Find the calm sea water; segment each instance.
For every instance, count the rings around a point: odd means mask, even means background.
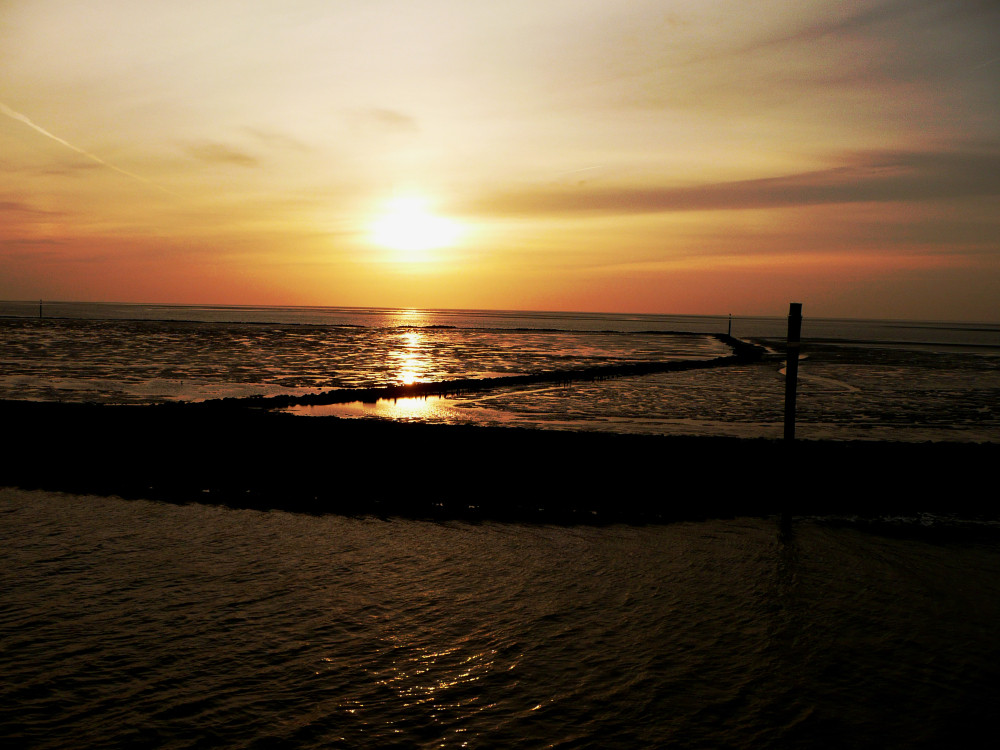
[[[138,305],[44,302],[40,320],[37,303],[0,303],[3,343],[0,398],[133,403],[254,395],[301,394],[335,389],[520,374],[640,361],[706,360],[730,353],[713,335],[729,329],[729,316],[673,316],[539,312]],[[804,356],[800,369],[798,433],[801,438],[1000,441],[1000,324],[809,319],[803,322]],[[406,399],[299,409],[297,413],[564,429],[671,434],[779,437],[782,433],[784,381],[780,359],[759,364],[558,386],[509,388],[451,398]],[[775,346],[785,334],[785,318],[737,318],[731,324],[735,335]]]
[[[643,527],[576,528],[304,516],[0,489],[0,735],[6,747],[320,747],[869,748],[973,747],[995,731],[995,709],[1000,696],[1000,544],[995,525],[940,518],[887,519],[879,530],[837,519],[737,519]]]

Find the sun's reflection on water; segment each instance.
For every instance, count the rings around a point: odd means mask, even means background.
[[[346,418],[373,417],[402,420],[430,419],[436,421],[452,421],[454,407],[450,406],[445,398],[440,396],[427,396],[395,399],[381,399],[373,403],[354,402],[338,404],[288,407],[288,411],[305,416],[333,416]]]
[[[391,319],[391,325],[395,327],[416,326],[422,326],[430,324],[431,320],[426,311],[415,309],[399,309]]]
[[[397,379],[403,384],[408,385],[418,382],[425,382],[427,378],[427,372],[430,362],[424,351],[424,334],[417,331],[408,331],[400,335],[402,347],[391,352],[389,356],[396,361],[398,369]]]

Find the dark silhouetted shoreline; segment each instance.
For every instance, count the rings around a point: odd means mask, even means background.
[[[0,471],[0,484],[60,491],[314,513],[567,522],[652,522],[738,515],[815,514],[958,513],[996,517],[995,501],[975,488],[984,478],[991,487],[1000,454],[999,444],[800,441],[790,444],[778,440],[634,435],[302,417],[260,409],[184,404],[125,406],[15,401],[1,401],[0,413],[9,442]]]

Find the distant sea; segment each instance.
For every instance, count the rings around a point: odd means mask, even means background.
[[[358,326],[376,329],[412,326],[443,326],[478,329],[553,329],[577,331],[682,331],[700,333],[726,333],[731,315],[678,315],[576,312],[287,306],[181,305],[41,301],[43,317],[58,319],[157,321],[187,321],[213,323],[258,323],[336,326]],[[802,331],[805,338],[850,340],[954,346],[968,345],[1000,348],[1000,322],[898,321],[894,320],[810,318],[806,307]],[[736,316],[733,320],[732,334],[739,337],[781,337],[786,332],[786,317]],[[40,301],[0,301],[0,317],[34,318],[39,316]]]
[[[786,331],[786,318],[578,313],[569,312],[310,307],[199,306],[47,302],[1,302],[0,325],[4,337],[0,397],[39,400],[144,403],[253,395],[304,394],[336,389],[512,375],[642,361],[707,360],[731,352],[714,334],[726,333],[779,350]],[[800,438],[1000,441],[1000,323],[811,319],[806,308],[802,329],[804,358],[800,367],[798,434]],[[298,409],[299,414],[660,434],[779,437],[783,415],[783,362],[779,358],[758,364],[615,379],[564,386],[514,387],[458,397],[395,400]]]
[[[643,526],[574,526],[307,515],[0,487],[0,746],[35,748],[655,748],[975,748],[994,733],[1000,694],[1000,520],[948,515],[735,518]],[[44,303],[42,319],[35,303],[0,303],[2,398],[145,403],[502,375],[638,361],[710,360],[724,355],[729,316],[656,316],[553,313],[159,306]],[[999,440],[1000,325],[813,320],[805,316],[799,434],[805,439]],[[783,358],[762,362],[556,386],[509,388],[452,398],[346,405],[351,416],[379,418],[677,434],[780,435]],[[777,350],[786,325],[783,318],[733,318],[733,334]],[[359,476],[331,461],[328,481],[346,491],[379,496],[379,476]],[[450,465],[445,460],[414,472],[414,483],[447,483]],[[774,492],[774,468],[762,467],[759,477],[740,480],[743,491]],[[985,492],[968,477],[956,477],[955,493]],[[705,476],[706,490],[727,491],[726,476]],[[665,464],[663,490],[681,466]]]

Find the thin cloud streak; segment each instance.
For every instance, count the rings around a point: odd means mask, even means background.
[[[186,149],[188,154],[199,160],[211,163],[226,164],[244,167],[259,167],[259,161],[256,157],[221,143],[210,142],[190,146]]]
[[[633,214],[687,211],[740,210],[822,205],[826,204],[914,201],[1000,195],[1000,151],[983,153],[883,153],[857,155],[844,166],[823,170],[776,177],[680,187],[660,186],[616,186],[570,189],[542,188],[496,194],[480,200],[471,208],[475,211],[496,215],[575,214],[582,213]]]
[[[394,110],[383,108],[374,108],[369,110],[365,113],[368,119],[386,129],[404,132],[419,132],[419,127],[416,119],[404,113]]]
[[[14,212],[26,214],[45,215],[52,215],[57,212],[42,210],[28,204],[20,201],[0,200],[0,212]]]
[[[795,31],[765,38],[734,50],[735,54],[742,56],[763,49],[799,44],[813,44],[824,40],[843,41],[859,37],[884,38],[887,31],[891,33],[906,33],[906,29],[918,28],[930,18],[940,25],[958,19],[971,18],[982,15],[988,16],[996,13],[996,5],[990,0],[954,0],[950,3],[941,3],[936,0],[893,0],[868,7],[860,7],[840,17],[820,18]],[[830,5],[829,11],[839,10],[838,6]]]

